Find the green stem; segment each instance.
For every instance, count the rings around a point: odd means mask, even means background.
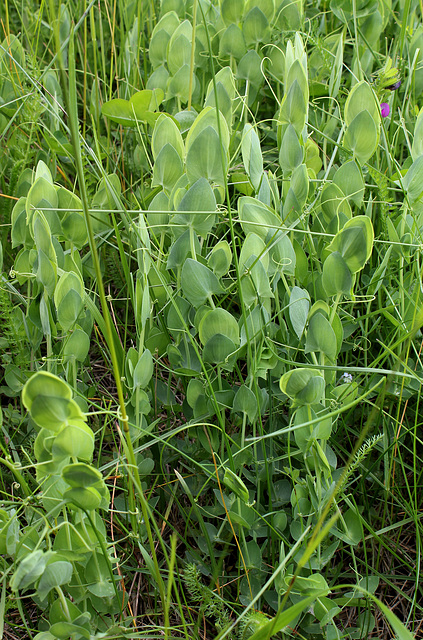
[[[192,95],[193,84],[194,68],[195,46],[196,27],[197,5],[197,0],[194,0],[193,5],[193,16],[192,37],[191,50],[190,69],[189,86],[188,111],[192,110],[191,109]]]

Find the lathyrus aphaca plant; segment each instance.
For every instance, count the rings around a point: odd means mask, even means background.
[[[36,636],[37,640],[55,640],[70,636],[90,638],[93,631],[108,631],[113,625],[112,619],[125,605],[125,597],[117,590],[117,581],[101,511],[109,508],[109,492],[101,473],[92,463],[94,448],[94,434],[87,422],[87,417],[73,397],[71,388],[60,378],[48,372],[37,372],[29,378],[22,391],[22,400],[38,432],[34,448],[38,504],[26,507],[27,526],[20,533],[16,542],[10,586],[14,598],[30,589],[42,610],[49,602],[48,617],[40,626],[46,628]]]
[[[20,285],[27,284],[27,307],[22,317],[29,344],[34,352],[38,350],[44,338],[47,346],[47,368],[51,370],[63,365],[71,381],[76,381],[76,365],[83,362],[87,356],[92,325],[92,316],[87,299],[84,282],[84,269],[80,252],[88,240],[80,200],[75,194],[63,187],[54,184],[50,171],[44,162],[40,160],[35,171],[28,170],[23,173],[18,183],[18,192],[22,194],[12,212],[12,225],[11,234],[13,247],[22,246],[15,259],[12,275]]]

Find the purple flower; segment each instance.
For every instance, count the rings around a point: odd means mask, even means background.
[[[397,82],[391,85],[386,87],[386,89],[393,91],[397,89],[401,86],[401,80],[398,80]]]
[[[388,104],[383,102],[382,102],[380,106],[381,106],[381,114],[384,118],[388,116],[390,112],[390,108]]]

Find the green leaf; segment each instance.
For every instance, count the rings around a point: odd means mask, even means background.
[[[171,191],[180,177],[182,176],[184,169],[182,160],[176,149],[169,143],[166,143],[159,153],[154,164],[152,180],[152,186],[161,186],[168,191]]]
[[[215,213],[216,209],[216,199],[213,191],[207,179],[202,176],[190,187],[183,197],[178,207],[178,212],[191,212],[189,213],[179,213],[173,216],[172,222],[181,225],[186,225],[193,228],[199,235],[205,238],[212,229],[215,223],[216,217]]]
[[[232,57],[238,61],[246,54],[247,49],[243,33],[240,27],[236,24],[230,24],[222,34],[220,38],[219,47],[219,57],[222,58]]]
[[[90,461],[92,459],[94,448],[94,434],[89,426],[82,421],[73,421],[73,423],[62,428],[54,440],[52,449],[53,457],[57,459],[62,459],[68,456]]]
[[[159,153],[166,144],[171,144],[183,161],[185,153],[185,147],[179,128],[173,119],[167,114],[160,114],[160,115],[156,122],[153,133],[151,143],[151,147],[154,160],[156,160]]]
[[[221,146],[219,135],[212,126],[209,126],[200,132],[191,143],[187,153],[186,164],[188,178],[191,184],[195,182],[200,178],[204,178],[221,186],[225,186],[225,181],[228,168],[228,160],[227,153],[224,154],[224,165],[222,168],[222,159]]]
[[[289,315],[291,323],[298,338],[301,338],[304,331],[307,320],[310,304],[310,294],[304,289],[294,286],[291,292],[289,304]]]
[[[226,310],[222,308],[216,308],[206,313],[202,318],[199,325],[199,334],[202,344],[204,344],[216,334],[220,334],[229,338],[233,344],[238,345],[239,343],[239,328],[236,319]]]
[[[58,560],[47,565],[38,584],[37,591],[38,596],[43,602],[53,588],[69,583],[73,573],[73,568],[71,563],[63,560]]]
[[[152,357],[151,352],[146,348],[138,361],[133,372],[133,380],[134,390],[138,387],[143,388],[147,386],[150,381],[153,374],[154,366]]]
[[[208,260],[208,264],[218,278],[219,278],[226,274],[230,267],[232,260],[232,252],[228,243],[226,240],[222,240],[215,245],[212,250],[209,256]]]
[[[263,73],[261,68],[262,60],[261,58],[255,50],[251,49],[241,58],[238,65],[236,77],[241,79],[248,80],[252,87],[259,89],[262,84],[264,79]]]
[[[403,179],[403,185],[412,204],[413,203],[421,199],[423,192],[423,156],[416,159],[408,170]]]
[[[101,494],[93,487],[86,488],[82,487],[77,487],[66,490],[63,495],[63,499],[80,509],[91,511],[100,507],[101,503]]]
[[[256,192],[259,188],[263,173],[263,160],[261,151],[259,138],[254,128],[251,124],[246,124],[243,131],[241,148],[243,161],[246,171],[250,178]]]
[[[250,423],[254,422],[255,419],[258,412],[257,400],[255,395],[252,390],[243,384],[238,389],[236,393],[234,398],[232,411],[237,412],[242,412],[247,418]]]
[[[328,591],[326,590],[321,592],[317,592],[313,595],[298,602],[282,612],[278,612],[276,616],[260,627],[248,640],[268,640],[289,625],[296,617],[313,604],[317,597],[327,595]]]
[[[36,550],[26,555],[20,563],[10,579],[10,587],[13,592],[16,592],[20,589],[24,589],[36,581],[44,573],[47,561],[50,555],[40,550]]]
[[[336,172],[333,179],[334,183],[338,186],[347,197],[351,201],[358,206],[361,206],[363,201],[365,185],[361,171],[358,165],[354,161],[350,161],[341,165],[341,166]]]
[[[320,351],[331,360],[334,361],[337,354],[337,343],[335,334],[328,320],[320,313],[315,313],[310,320],[307,332],[307,338],[305,348],[305,353]]]
[[[305,404],[309,405],[317,403],[322,399],[325,388],[325,380],[316,370],[304,368],[300,368],[289,371],[280,378],[280,385],[281,391],[287,395],[292,400],[294,404]]]
[[[212,364],[217,364],[225,362],[229,355],[233,353],[236,349],[236,345],[226,336],[221,334],[215,334],[207,341],[203,349],[203,361]]]
[[[376,150],[379,137],[377,127],[370,113],[366,109],[356,116],[348,126],[344,136],[344,145],[353,152],[354,156],[361,165],[365,164],[369,160]]]
[[[238,23],[241,21],[244,9],[245,4],[245,0],[222,0],[221,7],[221,14],[224,21],[226,25],[233,23]]]
[[[74,359],[78,362],[84,362],[88,354],[90,346],[90,339],[86,332],[77,326],[69,336],[66,341],[63,348],[63,352],[64,364]]]
[[[369,217],[365,216],[356,216],[347,222],[342,229],[336,235],[325,251],[330,252],[339,252],[352,274],[356,273],[362,269],[370,257],[373,247],[374,233],[372,223]]]
[[[345,261],[339,252],[335,251],[328,256],[323,265],[323,274],[322,281],[325,292],[330,297],[341,293],[348,294],[351,290],[353,284],[351,271],[349,269]]]
[[[181,281],[182,289],[186,298],[194,307],[198,307],[205,302],[213,294],[219,294],[224,292],[217,278],[213,272],[205,266],[195,260],[188,258],[183,265],[181,276]]]
[[[303,163],[304,155],[304,150],[300,142],[294,126],[289,123],[282,139],[279,155],[279,162],[282,169],[289,172],[292,171]]]
[[[246,236],[249,233],[254,233],[265,241],[269,235],[274,236],[276,231],[279,229],[282,223],[280,219],[271,208],[266,206],[258,200],[248,196],[244,196],[238,199],[238,209],[241,226]]]
[[[348,127],[350,126],[353,121],[357,116],[365,111],[367,111],[376,128],[379,127],[381,117],[379,103],[370,86],[364,79],[363,81],[356,83],[349,94],[345,106],[345,121]]]
[[[225,474],[224,472],[223,482],[227,488],[228,488],[233,492],[245,503],[249,503],[249,493],[247,488],[243,481],[229,468],[225,468]]]
[[[270,36],[269,21],[259,7],[256,6],[248,12],[244,18],[242,28],[247,46],[252,48],[261,42],[267,42]]]
[[[136,122],[129,101],[118,98],[105,102],[102,106],[102,115],[112,121],[125,127],[131,126],[135,126]]]
[[[96,485],[103,482],[102,474],[95,468],[84,463],[75,463],[65,466],[62,470],[62,476],[67,484],[74,488],[95,486]]]

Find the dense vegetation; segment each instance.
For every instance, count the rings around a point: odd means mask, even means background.
[[[347,639],[420,637],[423,618],[423,586],[420,580],[423,459],[420,410],[423,309],[422,270],[423,195],[423,7],[415,0],[68,0],[4,0],[0,7],[0,347],[1,404],[0,415],[0,636],[44,640],[118,638]]]

